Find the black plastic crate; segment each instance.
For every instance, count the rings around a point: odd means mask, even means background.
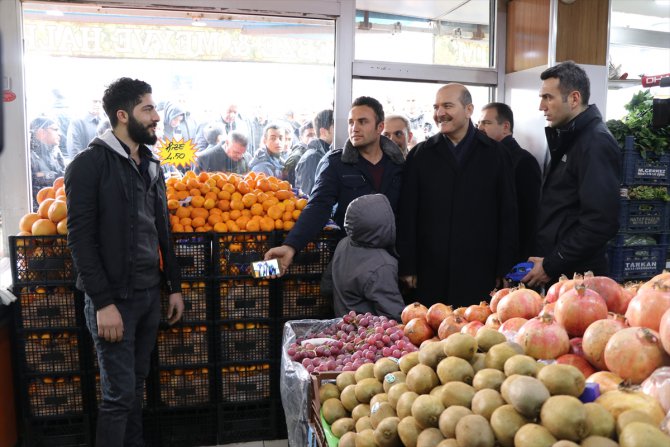
[[[201,406],[214,403],[214,370],[208,365],[194,366],[190,365],[186,365],[176,368],[161,368],[158,372],[158,403],[158,407],[180,408],[185,407]]]
[[[610,277],[619,282],[626,280],[639,279],[648,279],[662,272],[665,267],[666,261],[666,256],[668,248],[667,244],[659,245],[617,246],[609,246],[608,253],[610,265]]]
[[[75,280],[75,271],[66,236],[9,236],[9,244],[13,286],[24,285],[72,284]]]
[[[670,231],[670,202],[660,201],[628,200],[622,199],[620,204],[619,223],[621,232],[640,233],[660,233]]]
[[[215,406],[204,406],[199,408],[179,409],[164,409],[156,411],[157,425],[158,429],[156,445],[163,447],[174,447],[209,446],[217,444],[217,411]]]
[[[92,445],[91,438],[90,422],[86,414],[76,417],[27,418],[22,421],[22,438],[24,447],[88,447]]]
[[[81,375],[43,375],[41,376],[28,376],[21,381],[25,383],[25,389],[21,391],[26,393],[24,412],[27,416],[37,417],[50,416],[80,416],[85,412],[84,399],[84,387]]]
[[[22,373],[74,373],[85,369],[80,353],[82,352],[82,341],[81,330],[74,328],[66,331],[44,330],[35,331],[31,330],[19,331],[16,335],[18,350],[18,359],[20,363]]]
[[[320,277],[308,277],[302,278],[286,277],[281,279],[281,294],[282,300],[280,317],[287,319],[301,319],[318,317],[321,318],[327,318],[333,315],[332,299],[321,295],[320,281]]]
[[[253,361],[265,361],[271,358],[274,352],[273,343],[277,338],[277,334],[273,333],[273,324],[268,320],[264,321],[247,321],[225,322],[218,323],[216,333],[219,338],[219,344],[217,348],[217,361],[222,362]]]
[[[212,244],[210,233],[173,233],[172,235],[174,252],[181,271],[181,276],[183,280],[200,279],[208,276],[211,272]]]
[[[263,260],[264,255],[268,250],[274,246],[275,237],[273,232],[245,232],[241,233],[216,234],[214,237],[214,249],[213,253],[215,262],[214,275],[221,278],[244,276],[251,276],[252,272],[251,263]]]
[[[180,321],[197,322],[203,322],[210,319],[208,308],[210,289],[206,280],[200,281],[185,281],[181,283],[182,293],[184,304],[184,311]],[[165,322],[168,310],[169,299],[168,301],[169,293],[163,288],[161,295],[161,320]]]
[[[280,410],[280,403],[276,400],[270,399],[262,401],[246,403],[224,404],[219,405],[218,434],[219,432],[218,444],[238,442],[277,439],[278,413],[278,407]]]
[[[31,329],[39,329],[68,328],[80,326],[78,316],[83,314],[83,296],[73,286],[26,286],[18,288],[14,287],[14,292],[17,297],[16,316],[16,324],[18,328]]]
[[[341,231],[335,230],[323,230],[315,240],[310,242],[299,252],[295,256],[287,274],[290,276],[295,275],[305,275],[310,274],[319,275],[324,272],[333,255],[339,241],[344,235]],[[282,233],[281,238],[282,242],[287,233]]]
[[[205,324],[196,325],[184,324],[178,324],[173,326],[159,329],[157,339],[158,367],[170,366],[200,364],[209,362],[210,340],[211,327]]]
[[[622,184],[627,185],[670,185],[670,154],[666,153],[659,155],[647,151],[645,159],[634,147],[634,137],[627,136],[625,142],[625,149],[623,153],[623,179]]]
[[[269,399],[273,397],[272,388],[272,364],[268,362],[262,363],[244,364],[217,366],[217,373],[219,376],[220,385],[219,390],[219,402],[245,402],[263,400]]]
[[[270,280],[250,279],[244,280],[223,280],[216,284],[214,290],[215,299],[219,306],[218,319],[225,320],[258,319],[264,319],[271,318],[270,295],[271,297],[271,284]]]

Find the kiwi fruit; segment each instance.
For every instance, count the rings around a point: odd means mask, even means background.
[[[529,423],[524,425],[517,430],[514,439],[514,447],[552,447],[557,440],[546,428],[541,425]]]
[[[382,382],[384,391],[387,394],[391,388],[397,385],[405,382],[406,378],[406,374],[401,371],[397,371],[393,372],[387,373]]]
[[[618,443],[607,437],[600,436],[592,435],[581,441],[581,447],[619,447]]]
[[[387,394],[388,402],[395,408],[400,397],[403,393],[409,390],[409,389],[406,383],[402,382],[403,383],[399,383],[388,390],[386,394]]]
[[[555,443],[554,443],[552,447],[580,447],[580,444],[578,444],[572,441],[566,440],[560,440]]]
[[[539,369],[538,362],[532,357],[522,354],[518,354],[511,357],[505,361],[503,369],[505,375],[510,376],[515,374],[531,376],[535,378]]]
[[[360,433],[361,432],[367,429],[371,429],[373,428],[370,420],[370,416],[363,416],[356,421],[355,426],[356,432]]]
[[[497,344],[503,343],[507,341],[505,336],[500,332],[496,330],[489,327],[481,327],[477,332],[475,336],[475,340],[477,341],[478,349],[483,352],[487,352],[491,347]]]
[[[355,432],[351,431],[346,433],[339,439],[338,447],[355,447],[355,442],[357,434]]]
[[[446,357],[444,345],[445,342],[442,341],[438,342],[429,343],[420,348],[418,358],[420,363],[435,369],[437,365],[442,359]]]
[[[524,354],[523,348],[519,345],[513,342],[506,342],[500,343],[491,347],[485,355],[485,362],[486,368],[493,368],[502,371],[504,367],[505,362],[511,357],[518,354]]]
[[[619,443],[621,447],[659,446],[666,446],[670,445],[670,436],[666,435],[659,428],[644,422],[634,421],[627,424],[623,429],[619,437]]]
[[[461,405],[470,408],[472,400],[476,391],[472,386],[461,382],[448,382],[443,387],[441,398],[444,407],[447,408],[452,405]]]
[[[433,427],[422,430],[418,437],[416,447],[435,447],[444,439],[440,431],[436,428]]]
[[[495,437],[491,428],[487,420],[482,416],[474,414],[472,415],[467,415],[460,419],[456,426],[456,437],[459,447],[494,447],[495,441]]]
[[[475,353],[471,360],[470,359],[470,364],[471,364],[475,373],[485,368],[486,368],[485,360],[486,358],[486,354],[477,352],[479,353]]]
[[[457,440],[454,438],[450,438],[452,439],[445,439],[436,445],[436,447],[459,447]]]
[[[340,398],[340,391],[336,384],[329,383],[325,383],[320,386],[319,391],[319,402],[323,402],[330,398]]]
[[[356,397],[355,391],[356,387],[356,384],[351,384],[343,389],[340,395],[340,399],[343,405],[347,411],[353,411],[354,408],[361,403]]]
[[[444,353],[448,356],[454,356],[468,361],[471,360],[474,355],[477,351],[478,347],[476,339],[472,335],[459,333],[452,334],[443,341],[444,349]]]
[[[408,391],[403,393],[398,400],[396,407],[396,412],[398,417],[402,419],[407,416],[411,416],[411,408],[415,399],[419,396],[416,392]]]
[[[355,375],[353,371],[344,371],[337,375],[336,381],[336,385],[340,391],[343,391],[346,386],[351,385],[356,383]]]
[[[374,378],[374,363],[365,363],[358,368],[354,373],[356,383],[358,383],[362,380],[368,378]]]
[[[441,397],[441,393],[443,388],[443,385],[438,385],[431,390],[429,394],[433,396]]]
[[[445,409],[440,415],[438,423],[438,427],[445,438],[454,438],[456,426],[458,422],[462,417],[473,414],[473,412],[467,407],[457,405],[453,405]]]
[[[388,398],[387,394],[382,392],[383,393],[376,394],[372,397],[369,403],[371,407],[378,403],[384,402],[388,402]]]
[[[409,447],[416,447],[417,439],[422,429],[416,422],[413,416],[407,416],[402,418],[398,424],[398,433],[401,440],[404,446]]]
[[[374,435],[374,429],[365,429],[357,434],[355,442],[355,447],[378,447],[375,440]]]
[[[515,375],[508,377],[501,387],[501,393],[506,402],[510,403],[518,412],[527,417],[533,419],[538,416],[543,405],[550,395],[544,384],[534,377]],[[505,385],[510,381],[508,386]]]
[[[491,389],[482,389],[484,390],[477,391],[473,397],[471,404],[471,408],[473,413],[484,417],[485,419],[490,420],[491,414],[499,407],[505,405],[505,402],[498,391]]]
[[[340,400],[336,398],[331,398],[323,402],[321,409],[324,418],[328,424],[333,424],[337,420],[348,416],[347,411]]]
[[[490,422],[491,426],[496,438],[502,447],[514,447],[514,438],[516,433],[521,427],[529,422],[528,419],[516,411],[512,405],[507,404],[497,408],[491,415]]]
[[[583,393],[585,386],[585,380],[584,376],[579,369],[571,365],[559,364],[554,364],[544,366],[537,374],[537,378],[547,387],[551,395],[568,395],[578,397]]]
[[[354,388],[355,396],[359,403],[369,403],[372,397],[383,392],[383,387],[381,383],[373,377],[365,378],[358,381]]]
[[[353,419],[344,417],[346,418],[341,418],[335,421],[331,426],[331,431],[337,438],[341,438],[345,433],[353,431],[355,428],[355,423]]]
[[[586,412],[586,419],[589,436],[599,436],[608,438],[612,438],[615,432],[616,424],[615,417],[601,405],[593,402],[590,402],[583,405]]]
[[[374,435],[375,441],[379,447],[403,447],[398,432],[399,418],[394,416],[392,417],[387,417],[381,421],[378,424],[374,431]]]
[[[471,384],[475,374],[473,369],[469,362],[461,358],[453,356],[449,356],[441,360],[437,366],[436,372],[439,379],[442,384],[453,381],[460,381],[469,384]]]
[[[405,382],[408,386],[409,390],[417,393],[418,394],[428,394],[434,387],[438,385],[439,380],[433,368],[422,364],[416,364],[407,374]]]
[[[440,415],[446,409],[439,398],[431,395],[421,395],[416,398],[412,404],[411,411],[412,415],[421,428],[437,427]]]
[[[382,420],[388,417],[395,417],[396,415],[395,409],[387,402],[380,402],[382,403],[377,403],[371,406],[370,413],[370,421],[373,429],[376,429]]]
[[[379,359],[374,363],[373,368],[373,372],[374,376],[378,381],[382,382],[387,374],[400,370],[397,359],[388,358],[384,357]]]
[[[400,358],[399,363],[400,370],[406,374],[408,374],[409,370],[413,368],[415,365],[419,364],[419,351],[415,351],[405,355]]]
[[[351,411],[351,415],[354,421],[355,422],[356,422],[362,417],[366,416],[370,416],[370,405],[368,404],[359,404]]]
[[[628,423],[633,422],[641,422],[650,424],[655,425],[653,420],[650,415],[646,413],[639,410],[630,409],[620,413],[616,420],[616,432],[619,436],[623,429]]]
[[[475,373],[472,384],[476,391],[483,389],[493,389],[499,391],[503,382],[505,381],[506,377],[502,371],[491,368],[484,368]]]
[[[575,397],[567,395],[556,395],[548,398],[542,406],[540,414],[540,418],[542,425],[550,431],[552,435],[559,439],[566,439],[572,441],[578,442],[589,435],[589,431],[587,421],[587,414],[583,403]]]

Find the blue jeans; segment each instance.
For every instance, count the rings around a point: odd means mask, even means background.
[[[86,323],[93,337],[99,363],[102,398],[99,409],[96,432],[96,447],[144,447],[142,424],[142,406],[144,391],[144,384],[150,368],[150,356],[155,344],[160,316],[160,288],[157,286],[149,289],[137,290],[125,300],[117,300],[115,303],[122,317],[124,328],[122,341],[113,343],[108,342],[98,336],[96,312],[90,298],[86,295],[85,304]]]

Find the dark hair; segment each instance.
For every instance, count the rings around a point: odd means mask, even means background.
[[[152,93],[152,89],[150,85],[143,81],[126,77],[122,77],[110,84],[105,91],[102,100],[103,108],[109,119],[112,127],[116,127],[118,120],[116,113],[119,110],[123,110],[130,114],[135,106],[140,103],[143,95]]]
[[[383,122],[385,117],[383,107],[379,101],[374,98],[366,96],[362,96],[355,99],[350,107],[363,106],[367,106],[371,108],[374,112],[376,116],[376,120],[375,124],[378,125]]]
[[[472,104],[472,98],[471,94],[467,88],[463,86],[460,97],[459,99],[462,104],[464,107],[469,105]]]
[[[328,130],[334,123],[334,115],[332,109],[326,109],[317,113],[313,121],[313,127],[318,134],[319,129],[324,129]]]
[[[506,104],[498,102],[493,102],[484,106],[481,110],[494,109],[496,112],[497,116],[496,120],[498,124],[502,124],[507,120],[510,124],[510,132],[513,132],[514,122],[513,112],[510,107]]]
[[[263,139],[267,138],[268,131],[273,129],[276,130],[285,130],[285,127],[276,122],[271,122],[264,127],[263,134]]]
[[[569,60],[558,64],[543,71],[540,76],[541,80],[545,80],[551,78],[557,78],[559,81],[559,89],[562,96],[563,102],[566,102],[569,94],[574,91],[578,91],[581,96],[581,105],[587,105],[590,97],[590,81],[584,69],[579,66],[573,61]]]
[[[307,121],[299,128],[299,135],[302,136],[304,135],[306,131],[310,129],[314,129],[314,127],[313,122]]]
[[[246,147],[248,144],[248,138],[243,132],[237,131],[233,131],[229,133],[228,138],[231,141],[237,142],[239,144]]]
[[[218,123],[213,123],[215,124],[210,124],[206,126],[203,132],[203,136],[209,145],[215,145],[219,136],[225,134],[225,130],[222,124]]]

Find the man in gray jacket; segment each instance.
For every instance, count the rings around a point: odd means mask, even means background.
[[[313,121],[313,126],[319,137],[309,142],[306,151],[299,160],[295,169],[295,186],[303,191],[305,194],[310,195],[315,182],[317,169],[318,164],[331,147],[333,141],[334,131],[334,123],[333,110],[327,109],[318,113]]]
[[[395,256],[395,240],[396,230],[394,214],[387,196],[381,194],[363,195],[352,201],[346,211],[344,225],[347,236],[339,242],[333,258],[332,271],[335,316],[341,316],[353,310],[359,313],[370,313],[398,320],[405,305],[398,287],[398,261]]]

